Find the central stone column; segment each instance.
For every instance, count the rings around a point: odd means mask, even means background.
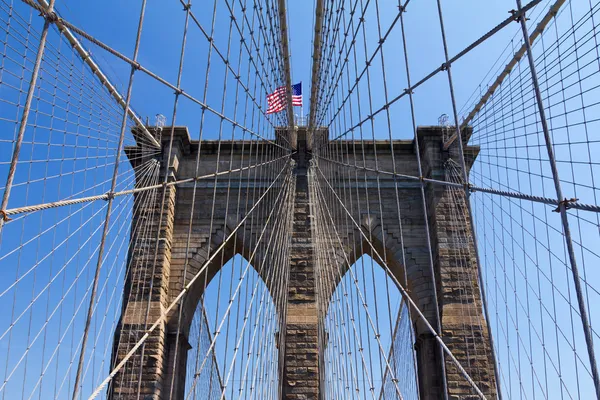
[[[313,247],[307,173],[310,155],[307,150],[306,130],[302,128],[298,131],[296,161],[296,191],[294,209],[294,221],[290,261],[290,275],[288,287],[288,299],[285,334],[283,381],[283,399],[319,399],[319,356],[317,327],[318,321],[318,316],[315,291],[315,278],[313,256]]]

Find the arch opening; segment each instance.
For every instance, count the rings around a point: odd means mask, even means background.
[[[189,328],[186,366],[185,399],[217,399],[224,398],[235,399],[276,397],[279,386],[279,354],[278,350],[280,326],[280,314],[270,291],[262,277],[247,259],[240,254],[236,254],[213,276],[198,301]]]
[[[394,281],[377,262],[367,254],[362,254],[342,275],[335,278],[335,271],[330,272],[331,289],[326,288],[328,280],[322,278],[323,293],[332,293],[330,297],[322,299],[326,307],[321,323],[323,352],[322,359],[323,371],[321,379],[327,398],[362,398],[374,396],[380,399],[398,399],[400,393],[403,399],[418,399],[417,369],[414,348],[414,330],[409,310]]]

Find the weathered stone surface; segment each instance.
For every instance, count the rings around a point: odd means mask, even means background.
[[[282,398],[287,399],[319,399],[319,363],[318,334],[317,330],[318,322],[318,315],[315,290],[315,274],[313,262],[313,253],[307,170],[308,164],[308,154],[306,150],[306,137],[304,129],[298,133],[298,151],[295,157],[296,193],[294,204],[294,221],[292,237],[292,247],[290,257],[290,279],[288,285],[288,305],[285,332],[285,347],[282,389]]]
[[[361,180],[355,180],[353,166],[350,173],[335,182],[361,194],[347,209],[370,235],[370,243],[365,242],[354,225],[342,216],[334,215],[334,222],[344,244],[340,247],[336,238],[325,238],[337,252],[340,270],[347,269],[346,259],[353,262],[364,254],[372,254],[371,243],[379,254],[385,255],[390,270],[403,285],[429,322],[435,326],[434,286],[438,295],[443,340],[488,398],[496,398],[493,364],[490,353],[488,328],[482,313],[471,227],[465,211],[464,194],[451,193],[440,186],[427,185],[426,200],[433,253],[434,277],[430,268],[420,183],[361,171]],[[113,361],[119,362],[143,334],[145,323],[155,321],[252,206],[253,190],[265,190],[282,163],[260,169],[260,175],[249,184],[248,173],[231,173],[235,186],[207,181],[199,182],[195,198],[192,184],[170,187],[165,194],[165,205],[159,227],[162,191],[158,191],[157,198],[134,216],[134,227],[138,220],[146,229],[132,233],[134,247],[130,250],[131,266],[127,280],[122,317],[115,338]],[[318,318],[327,311],[317,309],[313,259],[312,214],[308,186],[306,141],[300,129],[296,156],[296,185],[286,305],[277,304],[280,310],[288,309],[281,330],[285,332],[280,380],[282,397],[286,399],[321,399],[320,380],[324,373],[320,360]],[[209,264],[185,300],[178,346],[175,319],[171,314],[146,341],[140,385],[143,399],[165,400],[172,391],[174,399],[183,398],[188,345],[186,340],[189,324],[205,285],[235,253],[248,255],[264,222],[265,215],[261,214],[237,233],[235,243],[227,244],[218,260]],[[217,151],[234,155],[234,163],[250,165],[277,157],[264,142],[203,143],[200,150],[197,142],[191,142],[184,128],[176,128],[170,168],[162,171],[160,176],[178,179],[213,173],[217,168]],[[418,176],[414,141],[390,141],[358,142],[346,147],[347,159],[361,167],[375,168]],[[421,399],[432,400],[442,398],[442,365],[439,347],[423,322],[415,318],[416,350]],[[418,128],[424,177],[445,180],[444,162],[453,154],[442,151],[442,136],[440,127]],[[137,399],[137,383],[140,376],[141,357],[137,353],[113,380],[108,398],[122,400]],[[449,398],[465,400],[473,398],[473,391],[455,366],[446,358],[445,364]],[[280,297],[268,279],[274,265],[258,271],[275,299]],[[196,154],[202,152],[201,163],[196,174]],[[189,217],[193,210],[195,214],[189,235]],[[253,265],[260,265],[262,254],[257,254]],[[237,211],[238,197],[243,199],[244,206]],[[467,147],[473,159],[478,149]],[[321,293],[325,298],[332,293]]]

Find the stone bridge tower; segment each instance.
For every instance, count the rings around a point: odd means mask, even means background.
[[[196,199],[192,202],[194,181],[167,187],[161,225],[155,223],[143,232],[151,245],[134,247],[129,256],[134,260],[128,276],[122,316],[115,337],[113,362],[121,360],[130,344],[136,342],[144,333],[141,308],[146,308],[150,298],[149,316],[152,324],[182,288],[184,264],[189,266],[185,279],[199,272],[216,250],[223,253],[210,262],[183,301],[183,320],[178,326],[176,314],[170,315],[147,340],[141,384],[142,399],[163,400],[184,398],[189,326],[204,287],[236,252],[247,257],[257,239],[258,227],[264,225],[264,215],[259,215],[247,224],[234,243],[223,244],[223,240],[252,206],[248,204],[232,213],[238,197],[250,190],[264,191],[285,164],[285,151],[264,142],[192,142],[185,127],[175,127],[170,165],[166,165],[168,139],[163,140],[163,152],[158,157],[162,164],[161,177],[168,175],[168,180],[180,180],[214,173],[219,163],[219,154],[226,154],[237,160],[277,160],[256,170],[261,173],[250,182],[242,182],[244,176],[241,172],[228,174],[227,179],[196,181]],[[489,399],[496,397],[494,368],[489,346],[489,334],[482,310],[470,222],[466,213],[459,221],[449,218],[452,208],[465,204],[464,192],[450,193],[444,186],[430,185],[426,189],[435,276],[431,276],[419,181],[408,181],[388,176],[379,176],[383,215],[367,217],[361,210],[367,209],[367,203],[354,207],[354,218],[370,236],[380,254],[384,254],[395,276],[403,284],[430,322],[434,325],[433,278],[436,282],[443,340]],[[285,332],[285,345],[280,347],[281,395],[283,399],[322,399],[319,339],[313,244],[315,205],[310,195],[310,144],[305,127],[292,134],[297,150],[294,155],[295,165],[283,179],[294,180],[295,193],[286,193],[293,225],[290,260],[275,260],[287,268],[289,275],[287,294],[287,304],[275,305],[281,311],[279,332]],[[415,318],[416,352],[421,399],[442,400],[442,371],[440,354],[434,336]],[[381,170],[392,171],[392,147],[398,174],[418,176],[414,141],[400,140],[392,143],[385,141],[357,142],[341,147],[365,153],[365,167],[373,169],[375,150]],[[439,127],[420,127],[418,133],[425,177],[447,180],[445,166],[453,151],[443,151],[443,129]],[[138,378],[140,359],[134,356],[114,379],[108,397],[113,400],[137,399],[136,393],[118,383]],[[351,250],[361,248],[369,255],[369,246],[352,245],[363,240],[356,228],[341,220],[335,222],[347,245],[347,254],[337,257],[341,268],[347,270],[347,260],[353,262],[361,256]],[[477,398],[455,366],[446,358],[446,374],[449,399]],[[396,183],[399,187],[406,265],[402,264],[399,225],[383,221],[398,221],[398,208],[395,192]],[[126,149],[134,167],[143,160],[140,147]],[[376,173],[367,171],[365,187],[375,191]],[[191,205],[195,205],[190,247],[186,253]],[[268,276],[270,269],[257,270],[270,289]],[[326,169],[328,161],[315,156],[312,162]],[[466,147],[472,163],[477,154],[478,148]],[[274,207],[279,199],[269,195],[264,199]],[[218,204],[213,215],[209,215],[213,196]],[[258,265],[267,254],[257,254],[253,263]],[[155,259],[153,274],[143,273]],[[159,200],[150,212],[161,213]],[[199,170],[194,169],[200,152]],[[374,202],[378,196],[372,195],[369,201]],[[162,197],[162,190],[158,190],[156,196]]]

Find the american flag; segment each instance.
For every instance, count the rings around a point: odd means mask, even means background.
[[[292,106],[298,106],[302,107],[303,103],[302,96],[302,82],[299,83],[292,86]]]
[[[268,107],[266,113],[267,114],[276,113],[280,112],[284,110],[286,106],[287,96],[287,91],[285,86],[283,86],[278,88],[272,93],[267,96]],[[302,106],[302,84],[301,82],[292,86],[292,106]]]

